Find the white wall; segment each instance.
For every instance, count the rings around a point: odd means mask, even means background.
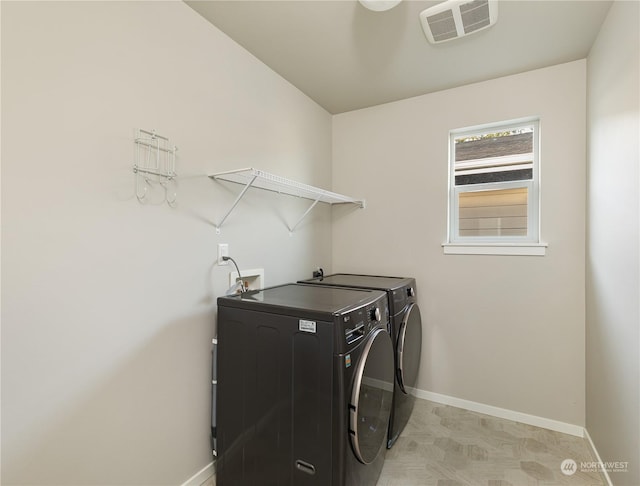
[[[419,389],[577,425],[584,426],[584,337],[585,125],[585,64],[584,60],[333,116],[333,187],[337,192],[348,190],[364,195],[368,209],[360,214],[342,214],[336,209],[333,232],[333,266],[335,271],[377,272],[381,274],[415,276],[424,325],[422,362]],[[446,239],[447,217],[448,130],[535,115],[541,117],[541,235],[550,244],[545,257],[444,255],[441,245]]]
[[[587,428],[603,461],[629,462],[629,472],[611,473],[615,485],[640,485],[640,449],[638,443],[640,432],[640,202],[639,194],[640,137],[640,3],[616,1],[612,6],[588,58],[588,215],[586,264],[587,268],[586,415]]]
[[[231,253],[243,268],[264,267],[267,285],[308,277],[314,265],[330,265],[330,210],[318,207],[290,238],[284,222],[293,223],[308,205],[303,201],[260,191],[249,192],[217,236],[212,224],[221,218],[241,188],[207,179],[207,173],[252,166],[322,187],[330,187],[331,116],[181,2],[2,2],[2,484],[179,484],[212,461],[209,443],[210,403],[210,351],[215,319],[215,299],[226,290],[229,267],[214,266],[217,242],[229,242]],[[178,208],[159,204],[154,191],[151,204],[141,205],[133,192],[133,139],[135,127],[157,130],[178,145]]]

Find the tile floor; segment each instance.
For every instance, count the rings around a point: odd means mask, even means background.
[[[377,486],[465,486],[469,485],[498,486],[543,486],[560,485],[593,486],[606,484],[600,473],[577,472],[569,477],[563,474],[559,465],[566,459],[573,459],[580,469],[580,462],[590,462],[595,460],[585,439],[424,400],[418,399],[409,423],[388,454]]]
[[[360,485],[367,486],[546,486],[564,485],[585,486],[605,486],[606,482],[601,474],[580,471],[580,463],[595,461],[586,440],[581,438],[428,401],[417,399],[415,408],[409,423],[391,450],[387,452],[385,464],[377,485]],[[559,465],[566,459],[572,459],[578,464],[578,471],[569,477],[563,474]],[[215,479],[211,478],[201,486],[215,486]]]

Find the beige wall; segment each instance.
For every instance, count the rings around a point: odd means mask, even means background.
[[[640,485],[640,414],[640,241],[639,234],[640,212],[640,145],[638,140],[640,133],[640,36],[640,3],[616,1],[612,6],[588,58],[588,213],[586,265],[587,269],[586,411],[587,429],[604,461],[629,462],[629,472],[611,473],[614,485]]]
[[[577,425],[584,426],[584,337],[585,125],[585,61],[584,60],[333,116],[333,190],[357,192],[367,199],[367,211],[356,214],[334,210],[333,247],[333,270],[416,276],[424,326],[422,362],[419,389]],[[549,246],[545,257],[444,255],[441,245],[447,237],[447,174],[448,129],[537,115],[541,118],[541,235]]]
[[[330,209],[318,206],[291,238],[284,223],[293,224],[308,206],[304,201],[251,190],[217,235],[212,224],[221,218],[241,187],[214,183],[205,174],[250,166],[323,187],[330,187],[331,116],[181,2],[2,2],[2,484],[179,484],[212,461],[209,444],[211,339],[214,334],[215,300],[227,287],[229,267],[215,267],[217,242],[225,242],[242,268],[264,268],[267,285],[308,277],[314,265],[330,266]],[[133,193],[133,137],[135,127],[157,130],[178,145],[178,208],[156,203],[139,205]]]
[[[585,250],[585,60],[330,117],[323,110],[180,2],[2,3],[2,484],[178,484],[209,463],[209,370],[216,297],[226,290],[229,269],[214,265],[217,242],[227,243],[243,268],[265,267],[267,285],[298,279],[317,265],[332,269],[416,276],[424,325],[424,354],[419,389],[579,425],[585,425]],[[638,51],[619,49],[621,45],[637,45],[637,2],[616,3],[589,58],[589,214],[587,266],[587,427],[605,461],[637,456],[638,354],[638,269],[638,227],[616,225],[617,215],[638,222],[638,61]],[[443,255],[447,220],[447,130],[532,115],[541,116],[542,238],[550,244],[545,257]],[[366,211],[339,206],[331,212],[318,206],[290,238],[284,223],[294,223],[307,206],[306,202],[251,190],[217,236],[213,227],[232,202],[240,187],[213,183],[205,175],[248,165],[367,199]],[[179,145],[177,209],[156,202],[140,205],[133,192],[133,129],[155,128]],[[639,483],[637,466],[614,480],[622,485]]]

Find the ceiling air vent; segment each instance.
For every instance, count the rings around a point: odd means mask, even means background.
[[[498,0],[448,0],[420,12],[420,20],[427,39],[432,43],[439,43],[462,37],[489,27],[497,21],[498,13]]]

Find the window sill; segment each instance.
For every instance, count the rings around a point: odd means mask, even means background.
[[[471,255],[500,255],[523,256],[545,256],[548,243],[504,243],[500,244],[494,243],[443,243],[443,248],[444,254]]]

